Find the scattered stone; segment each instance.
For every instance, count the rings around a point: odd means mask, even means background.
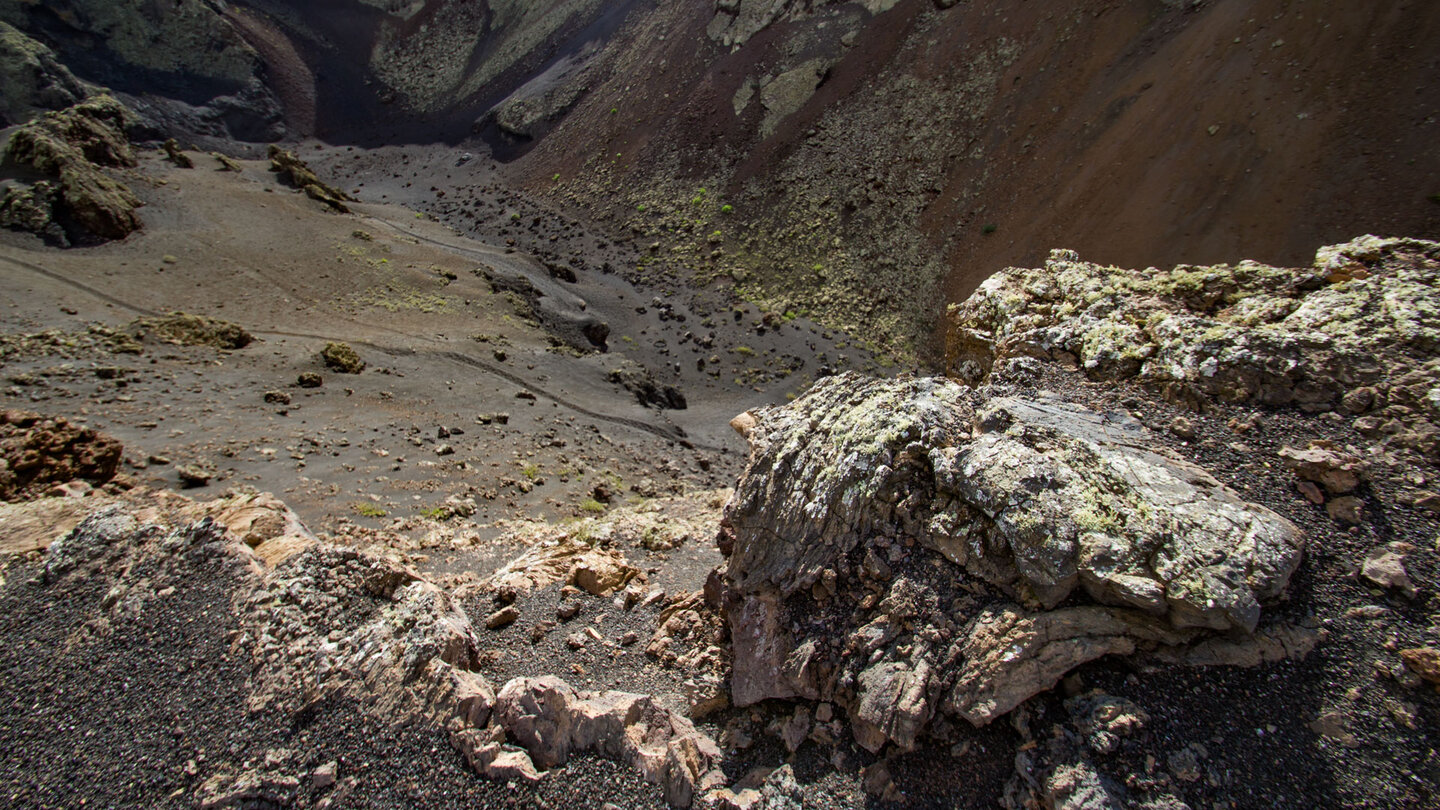
[[[210,151],[210,156],[220,163],[220,171],[226,171],[236,173],[242,173],[243,167],[239,162],[224,154],[216,151]]]
[[[456,450],[453,446],[447,443],[439,443],[434,449],[434,453],[438,456],[447,456],[455,454]]]
[[[349,213],[350,209],[345,203],[354,200],[342,191],[320,181],[317,175],[294,153],[271,143],[269,150],[271,169],[292,186],[305,192],[309,197],[325,204],[340,213]]]
[[[1371,551],[1361,565],[1360,574],[1363,579],[1385,589],[1397,589],[1407,598],[1413,599],[1417,595],[1417,590],[1405,567],[1405,554],[1414,549],[1406,543],[1394,542]]]
[[[297,385],[302,388],[310,389],[322,387],[323,383],[323,377],[319,373],[313,372],[303,372],[297,378]]]
[[[683,410],[687,408],[687,403],[683,394],[675,386],[659,384],[654,378],[650,370],[629,360],[622,360],[619,366],[608,371],[607,378],[610,382],[617,384],[634,394],[638,402],[643,406],[665,409]]]
[[[1331,710],[1323,713],[1315,720],[1307,725],[1314,733],[1335,741],[1347,748],[1357,748],[1360,744],[1355,734],[1350,730],[1354,719],[1347,713],[1337,710]]]
[[[321,359],[328,368],[339,373],[350,374],[360,374],[367,365],[349,344],[341,342],[331,342],[326,344],[320,355]]]
[[[1399,654],[1406,667],[1423,679],[1433,684],[1440,684],[1440,650],[1431,647],[1400,650]]]
[[[266,391],[263,397],[265,403],[287,405],[291,404],[291,395],[285,392],[276,390]]]
[[[1197,434],[1193,423],[1188,419],[1184,417],[1177,417],[1169,424],[1169,429],[1172,434],[1183,441],[1191,441],[1195,439]]]
[[[1363,520],[1364,502],[1355,496],[1342,496],[1329,501],[1326,505],[1326,510],[1332,519],[1351,525],[1359,525]]]
[[[519,610],[513,606],[508,606],[493,613],[486,618],[485,625],[487,629],[496,630],[507,626],[511,624],[519,618],[520,614]]]
[[[316,768],[313,772],[311,781],[314,788],[322,790],[332,786],[336,783],[338,771],[338,761],[332,760]]]
[[[1364,463],[1357,457],[1339,450],[1330,442],[1312,441],[1307,449],[1299,450],[1289,447],[1282,448],[1279,455],[1286,465],[1302,479],[1319,484],[1331,495],[1343,495],[1354,491],[1359,484],[1364,470]]]
[[[202,487],[208,485],[214,474],[212,470],[200,464],[187,464],[176,467],[176,472],[183,487],[193,488]]]

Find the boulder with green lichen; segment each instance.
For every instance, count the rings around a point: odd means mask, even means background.
[[[941,379],[875,380],[849,373],[826,379],[790,405],[756,410],[732,423],[751,444],[750,459],[721,521],[726,614],[734,645],[732,700],[740,707],[775,697],[835,702],[847,711],[857,742],[874,752],[890,742],[909,750],[944,714],[982,726],[1059,681],[1070,669],[1101,656],[1181,649],[1219,632],[1244,640],[1259,628],[1263,605],[1280,599],[1302,556],[1302,539],[1295,526],[1266,508],[1248,503],[1193,464],[1156,452],[1154,439],[1135,419],[1049,399],[993,398]]]
[[[360,374],[366,366],[365,362],[349,344],[341,342],[331,342],[326,344],[320,355],[322,360],[327,367],[339,373],[352,374]]]
[[[112,97],[101,94],[59,112],[49,113],[15,130],[3,153],[4,163],[46,176],[48,187],[36,188],[40,183],[15,182],[0,200],[0,221],[7,226],[29,230],[57,239],[63,231],[64,241],[92,239],[122,239],[142,226],[135,210],[142,204],[129,187],[107,174],[103,169],[133,167],[136,161],[125,131],[133,119],[130,112]]]
[[[1211,400],[1299,408],[1308,412],[1340,410],[1377,424],[1394,416],[1402,419],[1416,447],[1440,425],[1440,404],[1431,397],[1440,363],[1440,242],[1367,236],[1319,250],[1312,267],[1280,268],[1247,261],[1234,265],[1135,271],[1083,262],[1071,251],[1053,251],[1043,268],[1010,268],[988,279],[967,301],[950,307],[947,353],[948,373],[965,382],[1003,381],[1007,361],[1017,358],[1074,363],[1092,379],[1102,381],[1133,379],[1162,388],[1170,399],[1198,407]]]
[[[271,170],[292,186],[305,192],[309,197],[325,204],[341,213],[350,213],[347,203],[354,199],[342,191],[323,182],[317,176],[295,153],[272,144],[269,149],[271,164]]]
[[[139,318],[130,324],[129,331],[139,339],[151,338],[184,346],[210,346],[218,349],[229,350],[241,349],[253,342],[253,336],[238,324],[220,319],[179,312],[173,312],[163,316]]]

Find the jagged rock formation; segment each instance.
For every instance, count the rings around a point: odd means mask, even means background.
[[[478,771],[503,778],[539,779],[535,765],[548,768],[565,764],[573,753],[590,750],[634,764],[649,781],[663,785],[668,803],[686,808],[699,795],[723,783],[724,775],[718,768],[722,754],[714,742],[696,730],[691,722],[660,707],[647,695],[613,691],[603,693],[579,692],[558,677],[514,678],[498,692],[491,715],[492,731],[465,729],[455,731],[451,739]]]
[[[343,191],[325,183],[293,152],[273,144],[269,148],[271,168],[283,181],[304,192],[311,198],[327,205],[339,213],[349,213],[350,209],[345,203],[355,201]]]
[[[1276,268],[1252,262],[1204,267],[1183,265],[1169,272],[1126,270],[1083,262],[1071,251],[1055,251],[1042,269],[1008,269],[990,278],[965,303],[951,307],[947,366],[959,379],[978,384],[1012,358],[1032,358],[1078,364],[1091,379],[1106,381],[1133,379],[1161,387],[1169,399],[1198,406],[1211,400],[1299,408],[1308,412],[1339,411],[1357,418],[1356,427],[1369,436],[1391,435],[1397,444],[1440,458],[1440,407],[1429,394],[1440,371],[1440,243],[1368,236],[1320,249],[1311,268]]]
[[[1000,398],[988,401],[951,382],[934,379],[879,381],[848,374],[826,379],[790,406],[764,409],[736,422],[751,442],[751,459],[723,518],[724,604],[734,648],[733,699],[741,707],[772,697],[832,701],[847,709],[856,741],[873,751],[890,742],[909,750],[942,714],[982,726],[1055,683],[1071,668],[1105,655],[1184,645],[1218,631],[1242,640],[1259,626],[1262,603],[1280,598],[1302,555],[1298,529],[1266,508],[1246,503],[1200,468],[1154,451],[1143,426],[1123,414],[1097,413],[1058,401]]]
[[[2,156],[11,173],[18,168],[30,174],[8,187],[0,201],[0,225],[32,231],[57,241],[121,239],[142,226],[135,211],[142,203],[124,183],[111,178],[101,168],[133,167],[136,162],[125,131],[134,118],[116,99],[102,94],[60,112],[49,113],[14,132]]]
[[[24,123],[38,112],[59,110],[72,106],[91,94],[91,89],[73,75],[68,68],[57,59],[53,51],[7,23],[0,21],[0,127]]]

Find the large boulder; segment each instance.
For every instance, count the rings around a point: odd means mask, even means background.
[[[1265,508],[1246,503],[1202,469],[1154,450],[1142,425],[1124,414],[1099,413],[1059,401],[1001,398],[985,401],[963,386],[941,379],[873,380],[849,373],[824,380],[790,406],[761,409],[742,421],[752,454],[722,522],[724,605],[734,645],[733,701],[742,707],[771,697],[834,701],[848,710],[857,741],[873,751],[890,741],[909,749],[942,712],[982,726],[1057,682],[1069,669],[1101,656],[1183,645],[1215,632],[1245,636],[1257,630],[1262,604],[1278,599],[1301,559],[1302,539],[1292,524]]]
[[[112,97],[101,94],[60,112],[48,113],[13,132],[2,156],[7,167],[19,167],[29,178],[11,185],[0,197],[0,225],[34,231],[48,237],[62,237],[66,240],[122,239],[142,226],[135,212],[142,203],[129,187],[107,174],[104,169],[132,167],[136,161],[125,130],[133,120],[131,113]]]

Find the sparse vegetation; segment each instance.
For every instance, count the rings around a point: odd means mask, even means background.
[[[373,503],[361,501],[353,503],[351,506],[353,512],[360,516],[370,518],[382,518],[386,517],[388,513],[381,507]]]

